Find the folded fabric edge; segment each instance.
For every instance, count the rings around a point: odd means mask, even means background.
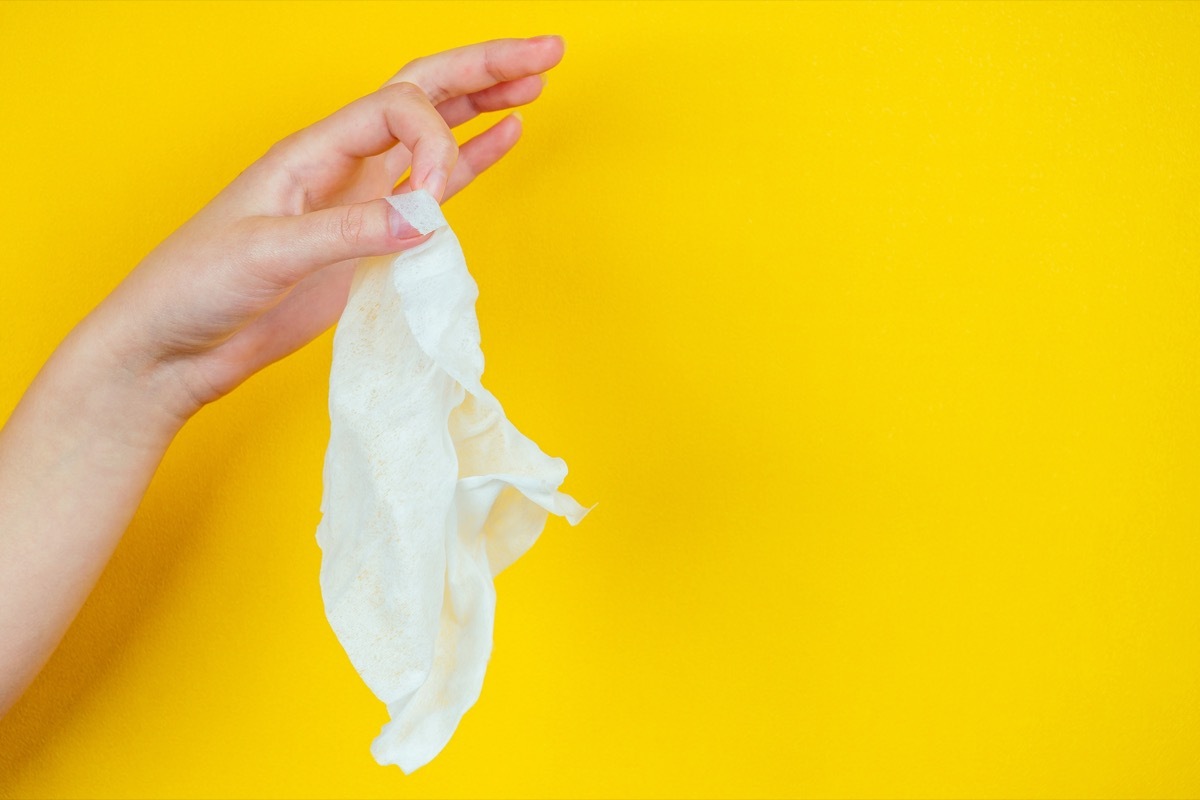
[[[380,766],[396,766],[406,775],[410,775],[418,769],[432,762],[448,745],[465,717],[467,712],[477,704],[482,695],[483,675],[477,685],[464,700],[463,712],[457,715],[457,720],[442,734],[429,739],[406,739],[389,736],[389,731],[395,723],[390,706],[388,707],[389,721],[384,724],[370,746],[370,754]]]
[[[577,525],[596,504],[585,508],[571,496],[559,490],[553,482],[522,476],[499,473],[482,475],[468,476],[458,479],[457,486],[468,489],[494,481],[502,482],[513,486],[532,502],[553,514],[567,518],[572,526]]]

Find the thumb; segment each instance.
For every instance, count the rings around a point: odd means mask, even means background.
[[[385,198],[366,202],[334,207],[287,217],[260,218],[261,224],[256,232],[263,247],[258,250],[257,267],[274,282],[290,286],[326,266],[351,259],[395,253],[425,242],[431,234],[422,234],[405,220]]]

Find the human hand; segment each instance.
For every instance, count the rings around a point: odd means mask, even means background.
[[[378,90],[277,143],[154,250],[70,334],[47,361],[0,432],[0,636],[0,716],[12,704],[60,640],[129,523],[168,445],[185,421],[203,405],[227,393],[259,369],[301,347],[330,326],[343,310],[354,269],[361,258],[401,251],[427,240],[398,219],[385,199],[408,168],[411,176],[395,191],[425,189],[440,200],[456,193],[516,144],[521,121],[510,115],[459,148],[449,129],[481,113],[530,103],[542,92],[542,74],[562,59],[564,43],[556,37],[493,40],[413,60]]]
[[[424,188],[440,200],[451,197],[512,148],[521,133],[521,120],[512,114],[458,148],[450,129],[480,114],[533,102],[544,86],[542,74],[560,62],[565,46],[558,36],[500,40],[466,46],[411,61],[378,90],[276,143],[202,209],[152,251],[122,283],[78,328],[75,335],[101,339],[125,373],[135,376],[180,421],[233,389],[256,371],[302,347],[334,323],[344,307],[353,272],[361,258],[401,251],[426,241],[404,223],[383,197],[392,193]],[[396,189],[398,178],[411,167],[409,178]]]

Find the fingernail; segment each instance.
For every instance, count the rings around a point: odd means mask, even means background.
[[[548,83],[548,76],[544,73],[540,73],[539,75],[544,88]]]
[[[516,118],[522,125],[524,120],[523,115],[518,111],[512,111],[511,116]]]
[[[553,40],[561,40],[565,46],[565,41],[561,35],[540,35],[539,36],[531,37],[529,41],[538,43]]]
[[[407,222],[401,215],[395,207],[389,204],[389,226],[391,235],[396,238],[401,239],[413,238],[420,235],[419,231]]]

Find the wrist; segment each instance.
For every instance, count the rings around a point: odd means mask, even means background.
[[[38,400],[78,432],[119,446],[161,455],[187,420],[199,409],[189,398],[170,367],[145,354],[121,345],[104,325],[102,318],[94,314],[83,320],[54,351],[38,381],[46,380],[52,385]]]

